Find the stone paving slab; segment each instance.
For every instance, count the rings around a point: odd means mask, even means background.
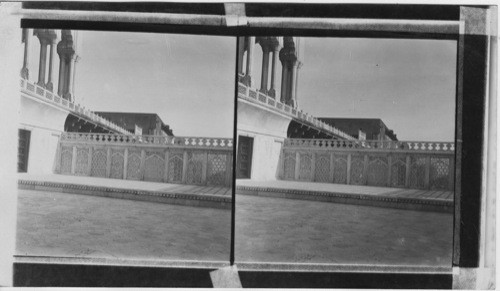
[[[241,179],[236,181],[236,192],[237,194],[308,200],[361,205],[405,209],[444,212],[452,213],[453,209],[453,191],[426,190],[395,188],[354,185],[309,182],[287,181],[280,180],[270,181],[259,181],[245,180]]]
[[[428,212],[323,202],[243,195],[237,195],[235,200],[236,206],[235,260],[237,264],[244,263],[252,263],[249,268],[256,268],[260,262],[265,269],[267,263],[335,264],[365,265],[376,266],[386,265],[399,266],[425,266],[446,268],[441,271],[450,271],[452,264],[453,242],[453,214],[448,213]]]
[[[204,208],[137,201],[126,199],[114,199],[85,195],[75,195],[63,192],[28,190],[20,189],[18,193],[17,227],[16,238],[16,256],[30,256],[84,258],[98,259],[102,258],[115,260],[119,264],[121,259],[155,261],[160,265],[173,260],[208,262],[228,262],[231,238],[231,211],[227,209]]]
[[[36,175],[21,173],[18,176],[20,189],[37,190],[98,196],[105,197],[126,199],[174,204],[182,205],[230,209],[232,201],[231,188],[227,187],[186,185],[139,181],[112,179],[82,176],[58,175],[54,174],[44,175]]]

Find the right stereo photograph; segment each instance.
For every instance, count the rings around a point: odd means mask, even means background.
[[[235,259],[238,264],[257,264],[264,268],[278,264],[292,268],[299,266],[312,268],[351,265],[432,268],[448,268],[452,266],[453,245],[455,149],[455,122],[457,63],[457,41],[452,39],[432,39],[269,36],[245,36],[238,38],[238,62],[235,209]]]

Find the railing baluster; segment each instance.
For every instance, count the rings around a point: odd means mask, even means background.
[[[73,176],[75,173],[76,164],[77,152],[77,147],[75,146],[73,146],[72,158],[71,173]]]
[[[109,146],[107,149],[106,167],[106,176],[108,179],[111,175],[111,149]]]
[[[165,165],[164,171],[164,175],[163,179],[165,183],[167,183],[169,178],[168,176],[169,174],[169,153],[170,155],[168,148],[165,152],[164,156],[165,160],[164,167]]]
[[[351,153],[349,153],[347,157],[347,169],[346,184],[350,185],[351,169]]]
[[[387,182],[386,186],[389,187],[391,187],[392,175],[392,156],[389,154],[387,158],[388,163],[388,167]]]
[[[145,164],[145,158],[146,154],[144,149],[141,150],[141,155],[139,176],[139,180],[144,180]]]
[[[186,150],[184,150],[183,155],[183,160],[182,177],[182,183],[185,184],[186,184],[187,175],[188,159],[188,154]]]
[[[368,165],[369,160],[368,158],[368,154],[365,153],[364,155],[363,172],[363,184],[367,185],[367,181],[368,181],[367,177]]]
[[[332,151],[330,154],[330,164],[329,171],[330,169],[329,174],[331,184],[332,183],[334,183],[334,173],[335,175],[334,170],[335,172],[334,165],[334,154]]]
[[[94,147],[90,146],[89,147],[88,163],[86,171],[87,172],[87,176],[91,176],[92,168],[92,162],[93,148]]]
[[[316,155],[313,151],[312,153],[311,164],[311,181],[315,181],[315,175],[316,171],[315,167],[316,161]]]
[[[410,155],[407,155],[406,158],[405,178],[405,188],[409,188],[410,180],[410,175],[411,159]]]
[[[429,189],[430,185],[430,168],[431,160],[430,156],[427,156],[425,160],[425,176],[424,185],[425,189]]]
[[[126,180],[127,178],[128,159],[128,148],[125,148],[124,154],[124,158],[123,173],[123,179]]]
[[[297,150],[296,154],[295,167],[295,180],[297,180],[297,182],[300,178],[300,154]]]
[[[206,185],[207,181],[207,174],[208,166],[207,168],[208,162],[208,153],[206,150],[203,154],[202,166],[202,170],[201,183],[204,185]]]

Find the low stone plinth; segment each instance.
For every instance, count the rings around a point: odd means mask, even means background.
[[[155,191],[132,189],[128,189],[108,187],[85,185],[69,183],[42,181],[19,180],[18,185],[19,189],[46,191],[59,192],[84,195],[144,201],[170,204],[200,207],[206,207],[222,209],[231,209],[232,200],[230,196],[181,193],[173,191]]]
[[[306,200],[336,203],[359,205],[378,207],[425,211],[453,213],[454,206],[453,201],[447,200],[397,197],[391,197],[375,195],[334,192],[302,190],[268,187],[246,186],[236,186],[236,194],[268,197],[292,199]]]

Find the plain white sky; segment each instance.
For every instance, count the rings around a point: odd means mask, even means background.
[[[384,39],[342,38],[312,38],[306,37],[301,40],[303,44],[302,59],[303,65],[299,72],[298,91],[298,103],[300,109],[317,117],[328,117],[379,118],[397,134],[399,140],[431,141],[454,141],[455,128],[456,60],[457,43],[453,40]],[[256,74],[253,87],[260,88],[262,49],[257,45],[254,64]],[[281,80],[281,64],[277,73],[277,80]]]
[[[143,33],[79,31],[78,36],[79,48],[81,59],[77,66],[75,85],[75,96],[94,111],[111,111],[157,113],[173,130],[176,136],[184,136],[233,137],[234,87],[236,39],[231,37]]]

